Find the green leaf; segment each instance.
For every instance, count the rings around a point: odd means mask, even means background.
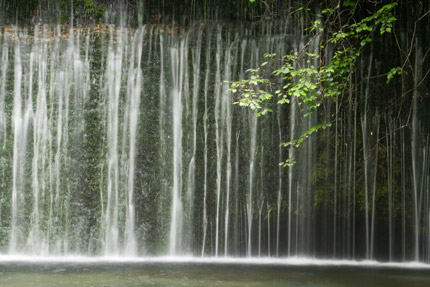
[[[282,167],[286,167],[293,166],[296,162],[297,161],[293,158],[289,158],[283,162],[282,162],[278,165],[284,166]]]
[[[389,84],[389,83],[394,76],[396,75],[407,74],[406,70],[405,72],[401,67],[395,67],[391,69],[387,74],[387,79],[386,83]]]
[[[356,3],[354,2],[356,1],[349,0],[345,0],[343,4],[344,7],[354,7]]]
[[[330,8],[326,8],[328,9],[324,9],[322,12],[322,14],[328,13],[331,14],[335,11],[334,10]]]

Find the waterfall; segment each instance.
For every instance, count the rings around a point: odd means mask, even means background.
[[[385,120],[388,122],[388,126],[386,130],[386,134],[387,156],[387,169],[388,180],[387,184],[388,194],[388,200],[389,232],[388,236],[389,246],[389,258],[391,262],[393,259],[394,239],[393,208],[393,145],[394,145],[393,141],[393,137],[394,129],[392,120]]]
[[[46,240],[45,235],[40,226],[44,210],[40,206],[44,197],[45,189],[46,179],[45,161],[49,160],[48,147],[50,140],[50,136],[48,132],[48,117],[46,93],[47,59],[47,46],[45,43],[42,47],[34,46],[35,56],[34,60],[37,64],[38,76],[38,88],[36,100],[36,108],[34,112],[33,123],[33,154],[32,169],[33,209],[31,218],[31,229],[29,235],[28,242],[30,250],[45,250]],[[32,62],[30,59],[30,73],[32,70]],[[31,90],[28,94],[32,94]],[[32,81],[31,76],[29,81]],[[30,82],[30,87],[33,85]]]
[[[205,74],[204,100],[203,128],[204,130],[204,173],[203,196],[203,213],[202,224],[203,234],[201,255],[204,256],[205,254],[206,239],[207,233],[207,226],[208,222],[207,213],[207,193],[208,171],[208,103],[207,105],[208,99],[209,86],[210,68],[210,64],[211,56],[210,51],[211,50],[207,49],[206,54],[206,62],[207,68]],[[211,44],[211,38],[209,35],[207,40],[209,47]]]
[[[415,85],[413,100],[413,109],[411,131],[412,142],[411,145],[412,167],[413,189],[414,211],[415,230],[414,231],[414,259],[418,262],[420,255],[420,243],[419,228],[420,214],[419,214],[421,194],[421,176],[423,176],[420,171],[420,162],[419,158],[421,158],[419,155],[420,151],[418,135],[419,134],[418,119],[417,112],[418,114],[417,97],[418,97],[416,88],[420,77],[418,73],[418,65],[415,65],[415,78],[414,87]],[[418,48],[415,57],[415,64],[422,58],[420,48]],[[418,36],[416,39],[416,45],[420,44]]]
[[[222,104],[225,111],[226,138],[227,152],[226,181],[226,192],[225,215],[225,220],[224,227],[225,225],[224,236],[224,255],[228,256],[229,252],[228,245],[229,234],[230,204],[231,183],[232,167],[231,159],[232,151],[232,120],[233,122],[232,113],[232,103],[231,99],[232,95],[229,91],[229,86],[228,81],[232,80],[231,79],[232,73],[232,51],[235,47],[236,39],[227,49],[225,53],[224,75],[223,92]],[[237,55],[237,51],[235,54]],[[233,71],[235,70],[233,67]]]
[[[107,198],[105,220],[105,226],[106,230],[105,237],[105,254],[117,255],[119,251],[119,232],[118,228],[119,206],[119,157],[118,152],[119,146],[118,142],[119,128],[119,115],[120,95],[122,71],[123,57],[125,46],[124,31],[120,31],[116,38],[116,45],[114,45],[114,39],[113,30],[111,27],[110,32],[109,49],[107,57],[106,81],[108,97],[107,124],[108,128],[107,137],[107,141],[109,146],[107,162],[108,168],[108,176]]]
[[[276,256],[279,256],[280,236],[280,219],[281,213],[282,191],[282,187],[283,169],[281,165],[279,165],[278,170],[279,175],[278,178],[278,187],[277,202],[276,209],[277,213],[276,222]],[[281,108],[279,108],[277,121],[278,125],[279,140],[280,144],[282,142],[282,135],[281,118],[282,112]],[[281,145],[279,145],[279,156],[278,160],[280,164],[283,160],[283,156],[282,149]]]
[[[215,256],[218,256],[219,248],[219,237],[220,230],[219,226],[220,222],[220,212],[222,180],[222,166],[223,152],[224,146],[223,141],[224,137],[223,136],[224,130],[223,128],[224,112],[221,99],[222,93],[221,68],[221,56],[222,52],[221,47],[222,42],[221,39],[221,32],[220,28],[217,32],[217,37],[216,64],[214,98],[215,96],[215,107],[214,114],[215,112],[216,150],[216,159],[217,157],[216,166],[216,210],[215,227],[216,225],[215,234]]]
[[[182,99],[184,91],[184,82],[188,76],[188,73],[186,64],[188,59],[186,39],[181,41],[180,46],[176,48],[171,48],[172,74],[173,89],[172,90],[173,114],[173,179],[172,196],[171,219],[169,242],[169,253],[174,256],[176,253],[177,246],[181,244],[180,240],[182,235],[181,225],[182,223],[182,203],[181,199],[182,185],[182,115]]]
[[[194,231],[191,223],[193,218],[194,212],[194,204],[196,163],[197,141],[197,131],[198,109],[198,100],[200,80],[200,70],[201,54],[202,34],[202,30],[199,30],[198,33],[197,46],[193,52],[193,66],[192,64],[193,72],[193,79],[192,102],[192,154],[189,162],[188,169],[187,196],[186,202],[188,203],[187,210],[188,208],[186,217],[188,223],[184,223],[185,235],[188,247],[192,246],[192,235]]]
[[[362,129],[363,147],[364,169],[365,169],[364,174],[365,179],[364,183],[365,187],[365,228],[366,258],[370,260],[370,242],[369,219],[369,171],[368,173],[369,165],[369,161],[370,161],[368,149],[369,149],[368,145],[368,131],[367,124],[368,126],[367,115],[367,101],[369,93],[369,85],[367,85],[365,90],[364,99],[364,113],[362,117],[361,123]],[[368,73],[367,78],[370,79],[371,72],[372,66],[372,59],[373,54],[371,54],[369,60]]]
[[[17,225],[18,221],[18,209],[22,200],[20,181],[22,177],[21,175],[22,171],[21,165],[22,157],[25,151],[21,145],[25,144],[22,128],[23,125],[21,116],[22,112],[21,79],[22,81],[22,70],[20,52],[20,45],[15,45],[14,62],[14,84],[14,96],[13,119],[14,136],[13,155],[14,153],[13,162],[13,183],[11,201],[11,228],[9,244],[9,252],[14,253],[17,251],[17,240],[21,236],[19,228]]]
[[[255,167],[256,143],[257,137],[256,139],[257,133],[257,118],[254,112],[249,114],[250,132],[250,150],[249,173],[249,189],[246,198],[247,225],[248,232],[247,241],[247,255],[250,256],[252,255],[252,229],[254,206],[254,201],[253,197],[254,193],[254,181]]]
[[[294,168],[290,165],[288,168],[288,222],[287,226],[288,230],[287,231],[288,236],[287,245],[288,243],[287,251],[287,255],[290,256],[293,254],[292,249],[292,245],[293,235],[292,237],[293,227],[292,225],[293,223],[292,219],[293,215],[293,194],[294,190],[293,179],[293,172]],[[295,125],[296,103],[297,101],[293,100],[290,107],[290,139],[296,138],[295,137],[296,130]],[[288,156],[291,160],[295,157],[294,146],[290,145],[288,152]]]
[[[126,219],[126,253],[130,255],[135,255],[137,251],[137,245],[135,233],[135,217],[134,188],[135,162],[137,129],[139,116],[140,97],[142,86],[142,73],[140,65],[141,62],[142,52],[143,28],[141,28],[135,32],[130,59],[130,63],[128,75],[128,94],[130,98],[128,101],[129,105],[129,155],[128,192]]]
[[[5,102],[6,82],[7,74],[6,72],[8,67],[9,55],[8,39],[9,37],[8,33],[4,33],[4,38],[2,47],[1,62],[1,70],[2,72],[0,82],[0,135],[2,142],[1,147],[5,148],[7,137],[6,139],[7,131],[7,118],[5,106]]]
[[[292,27],[264,21],[260,23],[233,25],[215,22],[187,25],[147,25],[132,29],[121,25],[66,29],[62,27],[36,26],[32,29],[0,28],[0,252],[10,254],[39,255],[172,256],[256,256],[265,257],[307,256],[343,259],[400,261],[413,260],[425,262],[430,261],[430,187],[429,180],[430,158],[428,121],[423,112],[427,107],[422,86],[422,38],[416,40],[414,81],[404,84],[413,91],[401,100],[410,100],[410,118],[405,110],[397,111],[397,98],[390,99],[386,94],[394,88],[373,75],[386,73],[376,45],[365,52],[350,80],[353,84],[335,104],[327,100],[313,115],[302,117],[308,110],[300,99],[293,98],[289,104],[279,105],[275,96],[266,106],[274,111],[258,118],[257,111],[238,106],[239,95],[229,90],[230,82],[248,78],[250,68],[256,68],[264,59],[264,53],[277,53],[260,74],[274,80],[272,70],[280,65],[281,55],[290,51],[300,51],[313,35]],[[333,127],[309,136],[301,147],[280,145],[285,141],[293,140],[322,120],[332,123]],[[283,80],[276,79],[269,88],[273,92],[283,87]],[[293,157],[296,165],[285,167],[278,164]],[[308,49],[318,52],[318,39]]]

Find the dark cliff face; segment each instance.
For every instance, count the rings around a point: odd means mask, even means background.
[[[172,23],[187,24],[198,21],[207,20],[232,21],[243,20],[256,20],[266,17],[279,17],[288,6],[288,1],[266,1],[266,3],[259,1],[252,3],[248,1],[214,1],[168,0],[164,1],[152,0],[69,0],[0,0],[1,13],[0,24],[13,24],[58,23],[65,24],[70,22],[72,11],[75,21],[83,25],[105,22],[105,11],[109,18],[124,13],[128,15],[127,21],[131,26],[140,23]]]
[[[150,23],[157,24],[175,23],[183,25],[204,21],[253,21],[283,19],[298,10],[304,10],[307,16],[311,17],[318,11],[323,9],[340,7],[346,12],[342,14],[343,20],[352,19],[358,20],[368,16],[373,13],[383,5],[392,1],[374,1],[370,0],[362,1],[336,1],[326,0],[322,1],[310,0],[306,1],[276,0],[255,1],[215,0],[196,1],[192,0],[166,0],[162,1],[154,0],[0,0],[0,24],[17,24],[21,25],[36,24],[65,24],[70,23],[72,12],[75,23],[82,25],[104,23],[107,15],[108,21],[119,21],[118,15],[126,14],[128,18],[124,21],[130,25]],[[419,11],[428,9],[428,0],[415,1],[411,0],[400,0],[399,12],[405,14],[411,9],[418,15]]]

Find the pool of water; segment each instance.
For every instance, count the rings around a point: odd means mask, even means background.
[[[42,286],[46,287],[55,286],[67,287],[72,286],[99,287],[164,286],[266,286],[372,286],[384,287],[405,286],[430,286],[430,269],[428,265],[400,264],[380,264],[369,262],[363,263],[351,261],[347,262],[327,261],[310,261],[254,260],[107,260],[85,260],[49,258],[37,259],[22,259],[0,258],[0,286],[23,287]]]

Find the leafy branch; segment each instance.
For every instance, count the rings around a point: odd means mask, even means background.
[[[273,111],[270,106],[276,96],[276,105],[289,104],[294,98],[303,112],[305,117],[311,115],[323,104],[326,99],[337,101],[351,84],[351,76],[354,72],[357,60],[360,56],[363,48],[371,42],[376,31],[381,35],[392,32],[393,23],[397,20],[392,13],[398,3],[394,2],[383,6],[373,14],[351,24],[341,24],[335,32],[329,30],[335,23],[341,12],[338,7],[325,9],[318,15],[318,19],[326,18],[327,28],[323,28],[320,20],[316,20],[308,30],[316,34],[308,42],[301,51],[285,55],[280,59],[276,59],[277,54],[265,54],[266,61],[257,68],[247,70],[251,77],[231,83],[230,89],[232,93],[239,94],[241,98],[235,103],[258,111],[256,116],[261,116]],[[280,144],[285,147],[291,146],[298,147],[302,146],[307,138],[320,130],[331,126],[330,121],[316,124],[304,132],[297,138]],[[270,63],[275,60],[282,60],[281,68],[274,69],[271,73],[272,79],[262,76],[264,68],[271,67]],[[319,43],[319,54],[310,52],[311,43],[319,36],[327,37]],[[387,75],[387,83],[396,75],[404,73],[401,67],[395,67]],[[294,159],[288,159],[281,165],[288,166],[295,164]],[[273,77],[283,84],[280,86],[274,83]],[[328,53],[333,55],[326,61],[324,56]],[[327,46],[323,45],[322,41],[326,42]]]

